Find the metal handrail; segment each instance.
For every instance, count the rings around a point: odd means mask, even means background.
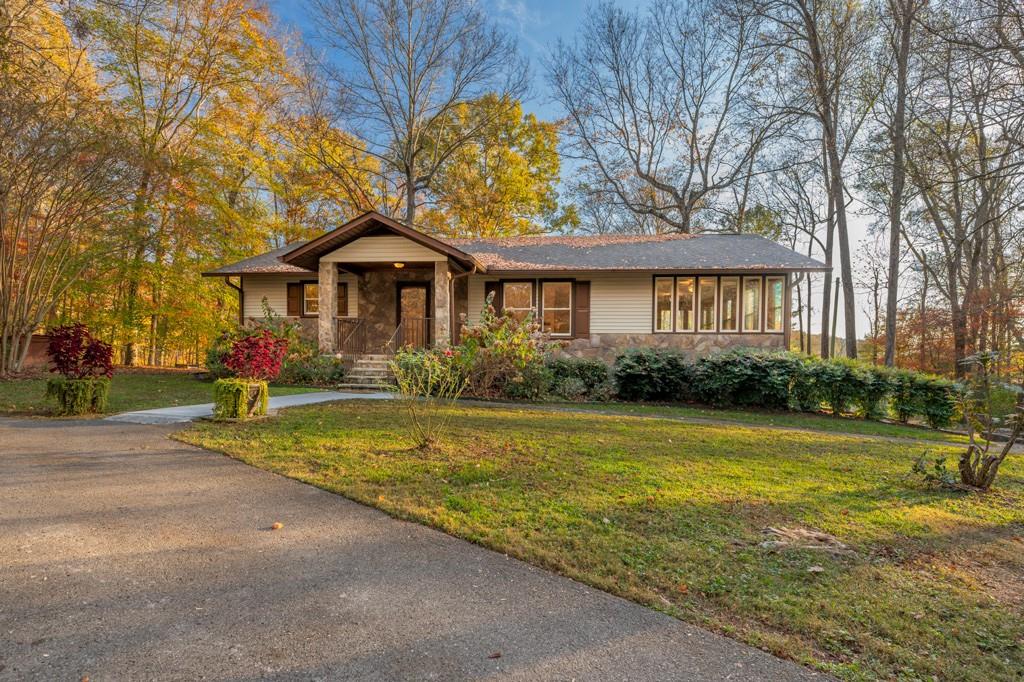
[[[429,346],[430,334],[430,328],[433,318],[429,317],[422,318],[412,318],[408,320],[403,320],[396,326],[395,330],[387,342],[384,347],[384,352],[389,353],[406,346],[411,345],[416,341],[421,341],[424,347]],[[406,339],[406,330],[412,330],[419,335],[419,338],[410,341]],[[407,322],[415,322],[423,326],[419,329],[409,327]]]
[[[351,323],[351,330],[341,341],[338,346],[338,352],[344,352],[349,349],[354,353],[361,353],[365,351],[365,330],[364,326],[365,320],[362,318],[346,318],[340,317],[336,319],[338,330],[338,336],[340,337],[343,324],[347,323]],[[358,333],[362,338],[357,339],[357,348],[351,348],[351,343],[353,339]]]

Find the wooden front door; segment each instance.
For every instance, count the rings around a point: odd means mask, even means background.
[[[398,347],[410,346],[420,348],[429,346],[430,340],[431,323],[430,308],[430,291],[428,283],[414,283],[404,282],[398,283],[397,310],[397,321],[399,329],[398,338]]]

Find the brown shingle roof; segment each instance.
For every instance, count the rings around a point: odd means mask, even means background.
[[[266,273],[264,274],[308,274],[313,271],[285,263],[278,258],[308,242],[303,241],[293,243],[277,249],[255,256],[203,273],[204,276],[223,276]]]

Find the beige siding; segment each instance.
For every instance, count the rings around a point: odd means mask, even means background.
[[[285,316],[287,312],[287,283],[318,279],[314,273],[307,276],[289,275],[247,275],[242,278],[242,285],[244,296],[244,318],[262,318],[264,314],[262,304],[263,297],[267,299],[268,304],[277,316]],[[339,282],[348,282],[348,305],[349,315],[353,317],[358,316],[358,279],[354,274],[342,273],[339,277]]]
[[[403,237],[397,236],[362,237],[324,256],[321,260],[332,262],[422,262],[447,261],[447,256],[432,250]]]
[[[572,273],[574,279],[591,282],[591,312],[590,325],[592,334],[635,334],[650,333],[652,324],[652,281],[650,273]],[[469,281],[468,320],[474,323],[478,320],[484,302],[484,282],[497,281],[498,277],[471,276]],[[559,274],[552,274],[551,278],[559,278]]]

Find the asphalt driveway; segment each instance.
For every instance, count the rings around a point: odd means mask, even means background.
[[[0,680],[246,679],[449,680],[493,678],[524,680],[821,680],[820,675],[626,601],[427,528],[397,520],[337,496],[165,438],[175,427],[89,421],[0,420]]]

